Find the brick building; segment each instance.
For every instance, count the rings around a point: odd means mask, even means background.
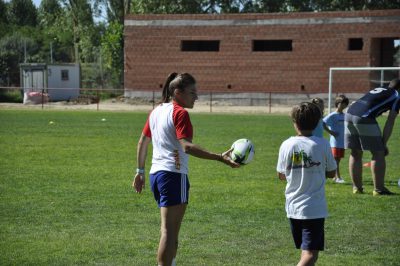
[[[304,92],[327,92],[329,67],[394,66],[395,43],[400,39],[400,10],[383,10],[376,11],[301,13],[198,15],[126,15],[125,20],[125,46],[124,81],[126,92],[159,90],[169,72],[189,72],[195,76],[200,91],[214,91],[230,93],[249,92]],[[371,85],[371,74],[367,72],[354,72],[341,75],[335,82],[335,92],[361,92]]]

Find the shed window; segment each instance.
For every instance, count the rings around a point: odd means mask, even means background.
[[[348,50],[362,50],[363,48],[363,39],[361,38],[350,38],[348,41]]]
[[[61,80],[64,81],[68,81],[69,79],[69,71],[67,70],[61,70]]]
[[[292,40],[253,40],[252,51],[259,52],[277,52],[288,51],[292,51]]]
[[[219,50],[220,41],[218,40],[182,40],[181,43],[181,51],[198,52],[218,52]]]

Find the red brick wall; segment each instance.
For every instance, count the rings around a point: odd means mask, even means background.
[[[380,54],[376,50],[377,45],[371,44],[373,38],[400,37],[400,28],[399,23],[380,21],[373,23],[338,24],[284,25],[241,26],[125,26],[125,89],[130,90],[159,90],[159,85],[163,83],[169,72],[189,72],[195,76],[200,91],[223,91],[227,92],[268,91],[300,92],[300,88],[303,84],[307,92],[327,92],[329,67],[372,66],[376,66],[374,59]],[[229,20],[308,19],[372,17],[400,17],[400,10],[380,11],[305,13],[277,14],[192,15],[129,15],[124,20]],[[365,72],[335,73],[334,86],[335,92],[361,92],[369,88],[369,73]],[[252,52],[252,43],[253,39],[293,39],[293,52]],[[220,52],[180,52],[180,40],[220,40]],[[362,51],[347,51],[348,38],[363,38],[364,44]],[[232,89],[227,89],[227,84],[231,84]]]

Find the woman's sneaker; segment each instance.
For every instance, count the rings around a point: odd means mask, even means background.
[[[339,177],[340,178],[335,178],[334,181],[335,183],[342,184],[346,183],[343,179]]]
[[[373,196],[377,196],[390,195],[394,195],[396,194],[390,191],[385,187],[381,190],[373,190]]]
[[[365,193],[363,192],[363,188],[360,189],[356,187],[353,187],[353,194],[361,194]]]

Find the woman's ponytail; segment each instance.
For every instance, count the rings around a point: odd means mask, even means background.
[[[161,102],[163,103],[167,103],[169,102],[172,95],[171,96],[169,88],[171,81],[173,81],[178,75],[178,73],[172,72],[174,73],[169,74],[163,88],[162,94],[162,98]]]

